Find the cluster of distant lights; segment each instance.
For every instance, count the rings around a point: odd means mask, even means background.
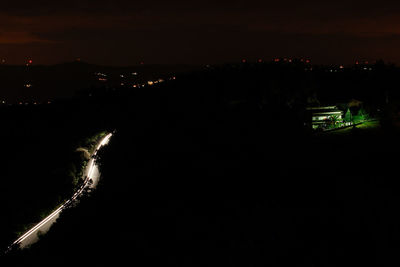
[[[273,58],[272,61],[274,63],[292,63],[299,62],[307,64],[311,64],[311,60],[309,59],[302,58],[298,59],[284,58]],[[355,66],[359,66],[362,70],[367,71],[372,71],[373,69],[370,65],[370,61],[365,61],[361,62],[357,60],[354,64]],[[339,66],[332,67],[327,69],[326,72],[335,73],[336,73],[345,69],[348,68],[343,65],[339,65]],[[313,71],[313,67],[309,66],[304,68],[305,71]],[[264,59],[259,59],[255,62],[260,63],[264,63]],[[243,59],[242,58],[241,63],[248,63],[247,59]],[[209,65],[206,66],[209,67]]]
[[[53,103],[51,101],[39,102],[36,101],[32,102],[20,101],[15,104],[7,103],[7,101],[5,100],[0,100],[0,105],[4,106],[5,105],[11,106],[14,105],[24,106],[33,105],[38,105],[49,104]],[[147,86],[151,86],[165,82],[165,80],[161,78],[160,78],[156,80],[150,80],[145,83],[139,84],[133,84],[132,87],[135,88],[142,88]],[[94,74],[102,77],[107,77],[107,74],[106,74],[98,72]],[[30,84],[25,84],[24,86],[28,88],[32,87],[34,85]],[[176,80],[176,76],[171,76],[173,77],[168,78],[168,80]],[[137,76],[137,71],[131,74]],[[123,86],[126,84],[122,83],[119,85]],[[125,76],[121,75],[119,76],[122,78]]]
[[[99,81],[105,82],[109,79],[107,79],[108,75],[104,73],[98,72],[96,72],[95,75]],[[136,72],[132,72],[131,74],[132,76],[136,76],[139,74]],[[120,78],[125,78],[125,75],[123,74],[119,74]]]
[[[299,58],[301,59],[284,58],[273,58],[272,61],[277,63],[280,62],[286,62],[290,63],[298,61],[303,62],[308,64],[312,62],[311,61],[310,59]],[[266,62],[262,59],[257,59],[256,63],[263,63]],[[241,62],[244,63],[248,63],[247,59],[242,59]]]
[[[150,80],[144,83],[140,83],[132,84],[131,87],[136,88],[140,88],[148,86],[151,86],[165,82],[165,80],[161,78],[154,80]],[[106,82],[109,80],[107,79],[108,75],[107,74],[99,72],[96,72],[94,73],[97,78],[97,80],[102,82]],[[120,74],[119,77],[121,78],[125,78],[130,75]],[[137,76],[138,74],[137,72],[133,72],[129,74],[133,76]],[[169,80],[175,80],[176,78],[177,77],[173,76],[169,78],[167,79]],[[126,83],[121,81],[120,86],[126,86]]]
[[[160,79],[152,81],[152,80],[147,81],[147,83],[139,84],[133,84],[132,86],[133,88],[137,88],[146,87],[148,84],[148,86],[152,86],[157,84],[165,82],[165,80],[160,78]],[[171,77],[167,80],[175,80],[176,78],[174,75],[173,77]],[[124,83],[121,83],[121,86],[124,86]]]
[[[272,61],[277,62],[286,62],[291,63],[295,61],[296,60],[294,60],[290,58],[282,58],[284,59],[278,58],[276,58]],[[305,59],[301,58],[300,60],[299,58],[299,61],[307,64],[311,63],[311,60],[307,59]],[[263,61],[259,61],[260,63]]]
[[[290,63],[299,62],[310,64],[311,63],[311,59],[303,58],[274,58],[270,61],[275,62],[286,62]],[[353,63],[356,65],[368,65],[371,63],[368,61],[359,62],[358,60]],[[263,63],[266,62],[262,59],[257,59],[256,63]],[[241,62],[244,63],[248,63],[248,60],[246,59],[242,59]]]
[[[6,100],[0,100],[0,105],[4,106],[6,105],[11,106],[16,105],[21,106],[36,105],[49,104],[53,103],[51,101],[39,102],[36,101],[32,102],[20,101],[13,104],[9,102],[8,104]],[[162,83],[166,80],[160,78],[155,80],[150,80],[144,83],[140,84],[133,84],[132,87],[135,88],[140,88],[148,86],[152,86],[161,83]],[[108,75],[106,74],[101,72],[97,72],[96,71],[95,76],[97,76],[98,81],[105,82],[109,81],[107,80]],[[34,63],[32,59],[28,59],[25,64],[26,66],[30,66]],[[33,87],[33,83],[27,83],[23,85],[25,88],[29,88]],[[7,63],[5,59],[1,59],[0,62],[3,64]],[[137,72],[136,72],[129,73],[133,76],[137,76],[138,74]],[[174,76],[169,78],[167,79],[169,80],[174,80],[177,78]],[[120,78],[125,78],[125,74],[119,74]],[[120,83],[121,86],[125,86],[125,83]],[[145,63],[141,62],[139,63],[142,65]],[[80,58],[79,60],[76,61],[80,61]]]
[[[99,81],[107,81],[107,75],[103,73],[99,72],[95,73],[95,74],[98,78]]]
[[[355,65],[360,67],[365,71],[371,71],[374,69],[368,64],[370,64],[369,61],[365,61],[361,63],[358,60],[357,62],[356,60]],[[337,68],[331,68],[326,72],[335,73],[339,71],[341,71],[347,68],[343,65],[341,65]]]
[[[311,59],[306,59],[300,58],[302,59],[280,58],[274,58],[272,61],[276,63],[284,62],[291,63],[298,61],[304,63],[309,64],[311,63]],[[152,86],[164,82],[165,80],[160,78],[156,80],[150,80],[145,83],[139,84],[133,84],[132,87],[135,88],[139,88],[148,86]],[[51,100],[43,103],[39,102],[18,102],[18,105],[30,105],[51,104]],[[97,79],[102,82],[106,82],[108,75],[100,72],[96,72]],[[355,65],[364,65],[363,70],[368,71],[372,71],[371,67],[365,66],[370,64],[367,60],[362,63],[356,60]],[[331,73],[338,72],[338,68],[332,68],[326,71]],[[33,61],[29,59],[26,64],[26,67],[32,65]],[[29,88],[33,86],[30,82],[24,85],[24,87]],[[1,105],[5,105],[8,103],[4,100],[1,100],[0,103]],[[256,63],[262,63],[265,61],[259,58]],[[345,69],[344,65],[339,65],[339,70]],[[314,69],[311,67],[309,68],[305,68],[305,71],[311,71]],[[169,80],[174,80],[177,78],[174,76],[167,79]],[[132,72],[131,75],[136,76],[139,74],[136,72]],[[125,74],[119,74],[120,78],[125,78]],[[247,59],[242,59],[241,62],[243,63],[247,63]],[[3,64],[6,62],[5,59],[0,60]],[[125,87],[125,83],[121,82],[120,85]],[[12,105],[11,103],[7,105]]]
[[[5,105],[11,106],[16,105],[20,106],[37,105],[47,105],[53,103],[49,100],[44,102],[33,101],[35,102],[29,102],[23,101],[25,102],[20,101],[13,104],[11,103],[7,103],[7,101],[6,100],[2,100],[1,99],[0,104],[4,106]]]

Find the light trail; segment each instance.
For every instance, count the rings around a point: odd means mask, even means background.
[[[20,244],[48,222],[61,213],[63,209],[72,203],[80,195],[81,195],[85,188],[88,187],[90,179],[91,179],[95,168],[94,157],[90,161],[90,166],[88,170],[88,174],[84,181],[83,185],[76,191],[72,197],[63,204],[44,219],[33,227],[12,243],[8,248],[6,252],[10,251],[15,246]],[[108,135],[104,137],[95,150],[92,155],[92,156],[96,155],[99,149],[103,146],[107,144],[113,133],[109,133]]]

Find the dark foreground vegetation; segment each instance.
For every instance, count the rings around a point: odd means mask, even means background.
[[[1,109],[0,114],[2,125],[0,136],[2,169],[0,194],[2,219],[0,230],[1,234],[0,245],[2,250],[20,235],[54,210],[57,206],[70,197],[82,181],[82,169],[87,159],[82,151],[77,151],[78,148],[90,149],[98,139],[98,135],[104,129],[101,124],[93,124],[88,114],[83,113],[82,109],[76,112],[74,106],[67,107],[60,103],[54,106],[46,105],[35,107],[24,107]]]
[[[329,75],[322,69],[311,72],[305,70],[305,64],[272,64],[229,66],[214,68],[178,77],[176,81],[135,91],[125,88],[93,92],[92,96],[54,104],[53,108],[60,107],[60,114],[93,114],[91,123],[82,128],[92,130],[96,127],[111,130],[117,130],[109,145],[102,150],[98,159],[103,175],[98,188],[75,208],[67,210],[42,240],[28,250],[11,253],[5,259],[17,265],[22,263],[63,264],[69,265],[78,263],[153,266],[203,266],[207,265],[240,266],[337,266],[345,264],[359,265],[367,263],[389,265],[398,260],[400,218],[396,210],[399,203],[397,171],[397,153],[400,147],[397,130],[396,93],[391,85],[379,81],[385,77],[394,80],[397,69],[366,74],[358,71]],[[318,101],[346,102],[355,97],[364,103],[364,107],[381,120],[374,128],[354,128],[344,134],[334,133],[314,134],[304,127],[304,107]],[[388,103],[383,92],[392,96]],[[342,93],[342,97],[335,97],[338,90]],[[360,88],[359,83],[369,87]]]

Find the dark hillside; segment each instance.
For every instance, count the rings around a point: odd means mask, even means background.
[[[29,250],[10,255],[7,259],[16,262],[51,263],[68,255],[65,264],[84,262],[88,264],[135,264],[143,266],[165,265],[174,266],[202,266],[212,264],[242,266],[312,266],[335,266],[343,263],[387,265],[397,260],[400,218],[395,211],[399,202],[397,190],[399,184],[395,175],[397,169],[398,133],[376,124],[374,130],[351,128],[346,134],[332,133],[311,134],[304,129],[301,112],[307,104],[309,75],[288,66],[281,76],[266,76],[271,67],[267,65],[260,68],[245,66],[238,68],[223,68],[183,75],[176,80],[144,90],[130,91],[124,89],[100,93],[85,100],[90,109],[98,111],[106,128],[117,130],[110,143],[99,155],[103,177],[99,188],[76,208],[68,210],[46,236]]]

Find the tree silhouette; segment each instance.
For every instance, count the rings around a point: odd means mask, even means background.
[[[350,108],[348,108],[345,114],[344,119],[345,122],[353,122],[353,118]]]

